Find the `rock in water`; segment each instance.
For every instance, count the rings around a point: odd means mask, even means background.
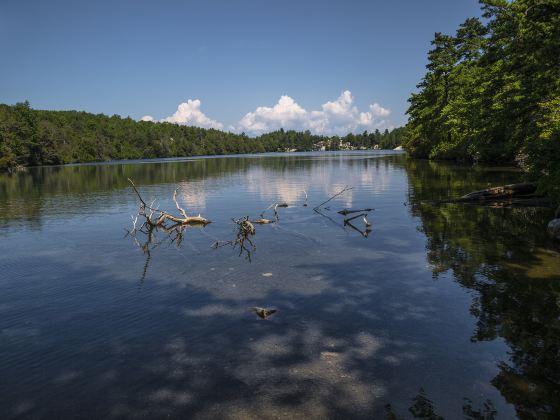
[[[262,319],[266,319],[276,312],[278,310],[274,309],[270,309],[258,307],[253,307],[252,310]]]
[[[550,221],[547,227],[547,231],[548,233],[553,239],[560,240],[560,218],[558,218]]]

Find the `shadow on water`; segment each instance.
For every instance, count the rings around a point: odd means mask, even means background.
[[[278,314],[267,320],[260,320],[250,310],[255,298],[225,298],[190,287],[176,289],[174,293],[124,294],[120,284],[112,284],[113,277],[77,271],[66,273],[71,277],[91,277],[70,300],[54,285],[43,298],[50,306],[36,300],[29,305],[31,329],[10,332],[3,345],[10,349],[3,365],[4,378],[20,378],[19,386],[3,389],[3,399],[10,404],[1,410],[14,416],[92,418],[186,418],[372,418],[384,418],[388,413],[387,404],[402,393],[407,401],[416,385],[401,382],[413,369],[420,384],[431,370],[420,363],[431,351],[421,337],[426,331],[422,324],[439,321],[429,301],[402,305],[403,297],[393,294],[378,296],[385,285],[372,283],[367,260],[353,260],[346,264],[323,264],[297,267],[307,273],[331,279],[345,272],[344,282],[326,283],[320,294],[308,294],[275,288],[260,298],[278,308]],[[428,410],[428,398],[422,391],[414,400],[410,410],[416,418],[440,418],[420,416]],[[38,274],[28,276],[28,287],[45,278]],[[130,309],[135,305],[145,305],[144,313]],[[403,327],[402,333],[394,334],[395,327]],[[105,290],[99,290],[98,284],[107,284]],[[398,277],[401,272],[393,269],[392,274]],[[379,280],[390,279],[380,273]]]

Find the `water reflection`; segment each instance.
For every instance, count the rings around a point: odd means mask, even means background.
[[[424,389],[420,388],[417,395],[412,400],[412,405],[407,409],[413,419],[436,420],[443,420],[445,418],[439,415],[433,401],[429,398]],[[462,409],[463,418],[470,420],[495,420],[498,413],[490,400],[486,400],[483,404],[482,408],[478,409],[473,407],[473,402],[468,398],[464,398]],[[385,405],[386,416],[386,420],[400,420],[404,418],[397,413],[391,404]]]
[[[559,410],[559,303],[558,250],[546,237],[543,227],[551,214],[549,209],[499,209],[451,204],[435,206],[433,202],[483,187],[516,181],[517,173],[408,161],[402,156],[372,154],[296,155],[288,156],[46,168],[0,178],[0,234],[11,249],[0,254],[0,370],[0,417],[195,418],[514,418],[555,418]],[[214,222],[205,229],[188,229],[180,246],[168,241],[144,254],[122,238],[122,228],[137,209],[136,198],[125,178],[132,177],[146,195],[159,200],[162,208],[173,208],[172,193],[179,185],[187,212],[202,213]],[[227,249],[212,251],[209,246],[214,240],[231,238],[237,231],[230,217],[256,217],[267,205],[285,201],[279,221],[257,230],[258,248],[249,264]],[[368,238],[344,224],[343,209],[373,209],[367,219],[374,229]],[[312,209],[347,185],[354,188],[330,203],[326,219]],[[263,321],[250,308],[273,308],[278,312]],[[365,223],[358,217],[355,227],[364,233]],[[303,207],[306,191],[309,207]]]
[[[410,182],[409,198],[413,205],[412,214],[420,218],[420,228],[427,238],[427,256],[435,279],[448,271],[453,272],[453,278],[463,287],[474,292],[470,312],[479,319],[471,339],[475,342],[504,339],[510,349],[509,356],[499,362],[499,373],[491,382],[514,407],[521,418],[555,419],[560,413],[560,255],[555,245],[549,241],[543,228],[552,215],[552,209],[524,208],[490,208],[452,204],[434,206],[428,201],[445,196],[449,192],[459,195],[477,185],[483,188],[490,178],[494,185],[499,185],[505,174],[481,171],[466,171],[462,168],[423,162],[409,161],[407,169]]]

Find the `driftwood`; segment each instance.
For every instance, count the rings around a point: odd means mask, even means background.
[[[368,212],[376,210],[372,208],[367,208],[365,209],[356,210],[346,209],[341,210],[343,211],[338,211],[338,213],[345,216],[353,213]]]
[[[363,237],[367,238],[369,234],[371,231],[371,223],[367,220],[368,213],[362,213],[355,216],[349,218],[345,218],[344,221],[344,227],[348,226],[354,230],[360,233]],[[365,228],[363,231],[359,229],[353,224],[351,222],[361,217],[364,222],[365,226]]]
[[[358,232],[366,239],[371,231],[371,224],[367,219],[369,212],[374,210],[373,208],[361,209],[360,210],[346,209],[346,208],[336,213],[346,216],[350,214],[359,213],[358,215],[344,219],[343,223],[340,223],[328,216],[321,211],[323,206],[335,198],[352,189],[352,187],[346,186],[344,188],[330,197],[325,201],[317,206],[313,209],[316,213],[327,219],[344,230],[348,227]],[[351,222],[361,217],[365,225],[364,231],[358,228]],[[325,210],[329,210],[328,208],[324,208]]]
[[[274,222],[276,221],[263,218],[259,218],[261,219],[251,220],[251,223],[256,224],[267,224],[276,223]]]
[[[149,203],[143,198],[139,190],[131,179],[128,180],[139,201],[139,206],[137,214],[132,216],[132,229],[126,231],[146,256],[146,260],[143,270],[141,281],[145,278],[151,258],[151,251],[167,240],[178,247],[182,245],[185,229],[195,227],[204,227],[211,222],[201,215],[189,215],[179,202],[177,197],[178,189],[175,189],[172,196],[177,212],[174,214],[155,205],[155,200]],[[275,223],[279,222],[279,216],[278,209],[288,207],[288,203],[282,202],[275,202],[270,205],[261,213],[259,218],[252,219],[248,216],[237,219],[232,219],[238,229],[233,240],[220,240],[213,238],[212,248],[227,246],[239,249],[239,255],[245,255],[250,262],[252,254],[257,249],[253,239],[256,233],[255,226]],[[368,212],[375,210],[369,208],[360,210],[344,209],[338,213],[345,216],[356,213],[356,215],[346,218],[343,223],[338,222],[323,213],[322,210],[330,211],[329,207],[323,207],[335,198],[352,189],[352,187],[346,186],[313,209],[316,213],[328,219],[335,224],[345,230],[348,226],[365,237],[369,235],[371,225],[368,220]],[[365,230],[358,229],[352,222],[361,217],[365,225]],[[265,213],[271,209],[274,213],[274,219],[265,218]],[[308,194],[304,189],[305,199],[303,206],[308,207]],[[156,238],[158,232],[165,233],[164,237]],[[139,238],[138,232],[142,233],[145,237]]]
[[[127,179],[136,193],[141,203],[138,214],[145,219],[145,224],[155,227],[162,227],[166,228],[166,222],[170,221],[176,224],[185,225],[206,225],[212,222],[200,215],[197,216],[189,216],[183,208],[179,204],[177,200],[177,195],[178,187],[174,192],[172,197],[176,207],[182,217],[178,217],[166,211],[153,207],[153,202],[149,206],[143,199],[134,183],[131,179]]]
[[[520,183],[518,184],[511,184],[472,192],[461,197],[455,200],[451,200],[451,202],[463,202],[490,201],[517,197],[528,196],[535,193],[537,189],[537,185],[534,183]]]
[[[234,249],[239,246],[239,257],[245,252],[247,260],[251,262],[251,255],[256,249],[256,245],[252,242],[251,237],[255,235],[256,231],[252,221],[250,221],[248,216],[238,219],[231,219],[238,227],[238,231],[234,240],[220,241],[215,241],[211,247],[215,249],[225,246],[232,246]],[[247,247],[246,241],[249,245]]]
[[[332,196],[327,200],[323,202],[315,207],[314,206],[314,211],[315,211],[319,210],[322,206],[326,204],[335,198],[341,195],[347,191],[352,190],[352,187],[346,186],[344,188],[337,193]]]
[[[155,200],[148,204],[141,195],[133,181],[128,179],[140,202],[138,211],[136,215],[131,216],[132,222],[132,228],[129,230],[125,229],[127,233],[126,236],[131,236],[134,242],[142,251],[146,255],[146,259],[140,280],[140,284],[142,284],[146,276],[151,257],[151,251],[162,243],[167,238],[170,242],[179,248],[183,240],[185,229],[191,227],[203,227],[211,222],[199,214],[198,216],[189,216],[184,208],[182,208],[177,199],[178,188],[174,192],[172,198],[178,211],[180,216],[173,215],[172,213],[162,210],[155,206]],[[163,239],[156,239],[156,232],[162,232],[166,234]],[[137,232],[141,232],[144,236],[142,243],[138,238]]]

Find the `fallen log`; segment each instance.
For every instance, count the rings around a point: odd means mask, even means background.
[[[521,183],[517,184],[512,184],[490,188],[472,192],[454,200],[450,200],[450,202],[463,202],[486,201],[490,201],[500,199],[508,199],[514,197],[528,196],[535,193],[537,189],[537,185],[534,183]]]

